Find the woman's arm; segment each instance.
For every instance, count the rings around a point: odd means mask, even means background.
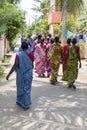
[[[81,68],[82,64],[81,66],[81,61],[80,54],[78,55],[79,63],[79,68]]]
[[[78,59],[79,63],[79,67],[80,69],[82,65],[81,64],[80,52],[80,48],[78,48]]]
[[[6,80],[8,80],[11,74],[15,71],[18,66],[18,60],[15,60],[14,64],[11,69],[7,76],[6,75]]]

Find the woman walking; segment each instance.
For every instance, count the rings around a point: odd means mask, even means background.
[[[8,74],[6,78],[8,80],[11,74],[15,71],[16,71],[16,80],[17,90],[17,94],[16,103],[22,107],[25,109],[23,110],[26,110],[30,107],[31,103],[31,93],[32,77],[32,73],[33,67],[32,62],[34,59],[33,55],[31,54],[33,53],[29,53],[27,52],[28,46],[28,45],[26,41],[23,41],[21,45],[22,51],[18,52],[16,55],[15,61],[13,66]]]
[[[77,80],[78,74],[78,60],[79,62],[79,68],[81,68],[80,52],[79,46],[76,46],[76,42],[77,43],[75,38],[72,39],[72,44],[73,45],[69,46],[69,53],[67,61],[67,66],[66,70],[65,70],[63,75],[62,80],[67,81],[67,84],[69,88],[74,87],[72,88],[76,89],[76,86],[74,85],[76,78]]]
[[[69,37],[67,40],[67,44],[64,44],[62,50],[62,73],[63,71],[63,74],[66,69],[67,64],[67,60],[69,53],[69,47],[71,43],[71,39]]]
[[[34,55],[35,63],[35,67],[36,73],[37,73],[39,77],[44,77],[45,75],[44,76],[45,71],[46,57],[46,49],[44,45],[43,46],[44,40],[45,39],[40,39],[42,40],[39,40],[37,45],[35,46]]]
[[[51,73],[50,78],[50,83],[54,85],[56,84],[57,80],[58,72],[60,65],[61,61],[62,47],[60,44],[59,37],[57,36],[56,35],[54,40],[56,41],[52,44],[52,45],[48,53],[48,56],[50,60]]]
[[[54,39],[52,38],[51,37],[50,41],[46,46],[46,65],[47,77],[50,77],[51,71],[50,63],[50,59],[49,59],[48,55],[47,55],[51,47],[54,42]]]

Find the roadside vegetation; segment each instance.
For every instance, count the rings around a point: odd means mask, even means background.
[[[30,26],[26,25],[25,18],[26,12],[22,10],[21,11],[17,5],[22,0],[1,0],[0,3],[0,35],[5,34],[10,44],[10,47],[13,48],[14,48],[14,40],[16,37],[16,36],[20,34],[24,36],[28,36],[29,34],[36,33],[40,33],[40,32],[44,33],[49,32],[48,18],[49,12],[51,9],[50,4],[50,0],[35,0],[35,4],[33,6],[32,10],[35,11],[34,21]],[[84,0],[64,0],[56,0],[56,5],[57,3],[59,7],[60,5],[60,10],[61,10],[63,15],[61,23],[61,25],[57,24],[54,25],[54,28],[55,32],[62,36],[63,40],[64,39],[66,30],[72,31],[71,32],[76,34],[85,32],[86,33],[87,31],[86,26],[87,20],[86,13],[87,15],[87,10],[84,5]],[[36,15],[36,14],[38,14],[39,12],[40,16]]]
[[[2,61],[2,63],[10,63],[11,56],[5,56]]]
[[[20,2],[20,0],[0,0],[0,36],[1,36],[5,35],[9,42],[10,48],[14,48],[14,40],[18,34],[23,34],[26,27],[25,16],[26,13],[22,10],[19,9],[17,5],[18,2]]]
[[[22,10],[17,6],[20,1],[22,0],[0,0],[0,36],[6,36],[9,42],[9,48],[12,50],[14,50],[16,44],[17,36],[21,35],[20,34],[26,37],[30,34],[35,33],[40,33],[40,32],[45,34],[50,31],[49,30],[48,19],[49,11],[51,11],[50,2],[50,0],[35,0],[35,4],[33,6],[32,10],[35,11],[35,14],[38,14],[39,12],[40,16],[36,15],[38,16],[35,15],[34,20],[34,21],[31,25],[27,25],[26,22],[25,18],[26,12]],[[87,21],[87,7],[85,8],[84,4],[84,0],[56,0],[56,4],[57,2],[59,7],[60,5],[60,9],[62,12],[62,20],[60,26],[59,24],[55,24],[54,27],[55,32],[60,36],[62,36],[62,41],[64,41],[65,37],[65,33],[67,29],[68,30],[72,32],[74,34],[87,34],[87,25],[86,27]],[[3,67],[0,67],[0,75],[3,75]],[[10,59],[6,58],[2,61],[7,62],[9,62],[9,60]],[[64,42],[61,43],[66,43]]]
[[[5,72],[4,74],[5,68],[2,66],[0,66],[0,78],[4,78],[5,76]]]

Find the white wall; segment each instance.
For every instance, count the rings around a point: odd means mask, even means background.
[[[53,25],[50,25],[49,28],[49,33],[53,34],[52,35],[53,38],[54,36],[54,32]]]
[[[3,59],[4,55],[4,38],[0,38],[0,61]]]
[[[50,5],[50,6],[55,5],[55,0],[51,0]]]
[[[85,58],[87,58],[87,42],[86,40],[85,47]]]

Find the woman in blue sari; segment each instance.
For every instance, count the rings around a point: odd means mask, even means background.
[[[17,96],[16,103],[22,107],[25,109],[23,110],[26,110],[30,107],[31,103],[31,92],[32,78],[33,80],[32,76],[32,72],[33,68],[32,62],[34,59],[33,60],[33,56],[32,54],[27,52],[28,46],[27,42],[25,41],[24,41],[21,46],[22,50],[23,51],[18,52],[16,56],[14,65],[13,66],[8,74],[6,78],[8,80],[10,75],[15,71],[16,71],[16,78],[17,92]]]

